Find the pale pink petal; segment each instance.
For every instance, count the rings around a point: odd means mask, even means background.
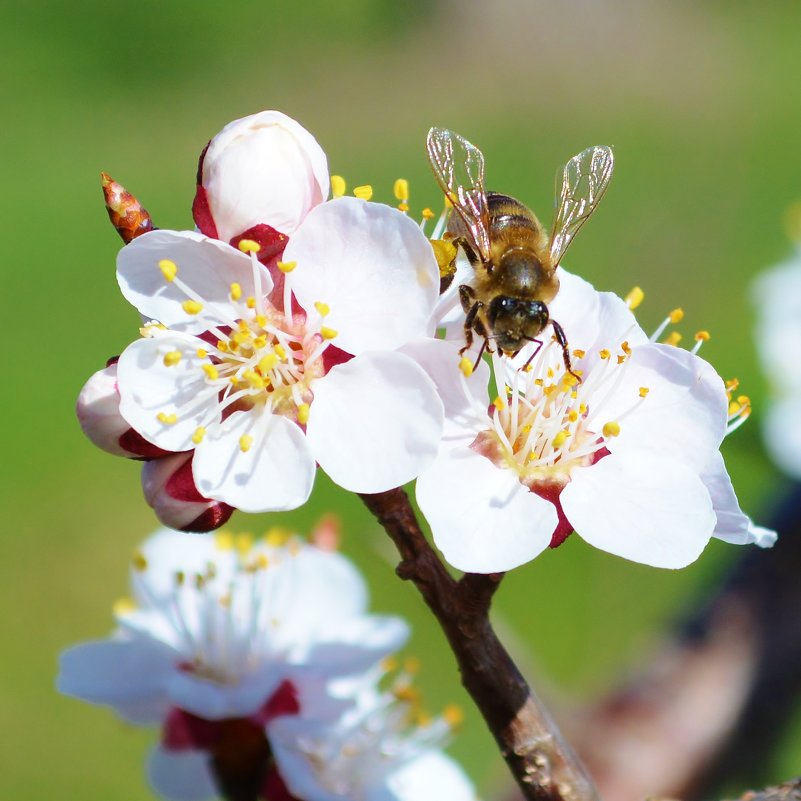
[[[117,277],[123,295],[146,319],[154,319],[175,330],[198,333],[234,322],[242,315],[230,298],[231,283],[239,283],[243,297],[256,293],[251,258],[227,244],[191,231],[157,230],[138,237],[120,251],[117,261]],[[168,282],[158,264],[163,260],[171,260],[177,267],[176,280]],[[257,266],[262,295],[272,290],[272,280],[264,267]],[[186,300],[197,300],[203,307],[198,313],[190,314],[182,307]],[[187,285],[190,294],[181,287]]]
[[[203,158],[202,181],[220,239],[227,241],[257,224],[264,223],[287,235],[294,232],[311,209],[326,199],[330,187],[326,156],[314,137],[296,121],[278,111],[264,111],[232,122],[213,138]]]
[[[165,680],[173,670],[175,652],[163,643],[142,637],[133,639],[113,639],[83,643],[65,650],[60,656],[57,686],[60,692],[96,704],[108,705],[124,716],[129,707],[140,711],[143,704],[153,711],[163,711],[166,698],[164,691]],[[158,716],[147,722],[157,722]]]
[[[282,666],[278,660],[274,660],[264,670],[248,675],[239,676],[235,683],[221,683],[187,671],[176,669],[169,676],[165,686],[173,705],[206,720],[222,720],[227,718],[246,717],[256,713],[277,689],[283,680]]]
[[[356,354],[369,350],[394,349],[419,336],[429,333],[429,319],[438,297],[439,273],[431,245],[415,222],[397,210],[381,204],[343,197],[321,205],[312,210],[287,246],[282,260],[298,265],[287,277],[301,307],[312,311],[316,302],[323,302],[331,308],[324,324],[339,333],[333,343],[347,352]]]
[[[456,447],[444,450],[431,467],[418,478],[416,492],[417,502],[430,525],[435,543],[450,564],[466,572],[489,573],[507,571],[532,559],[547,547],[558,522],[556,510],[553,504],[532,493],[520,483],[515,472],[496,466],[486,458],[466,447]]]
[[[309,445],[318,463],[337,484],[353,492],[374,493],[400,486],[416,477],[435,457],[443,423],[443,406],[433,383],[422,368],[409,357],[399,353],[373,352],[364,354],[334,368],[314,385],[314,396],[307,427]]]
[[[470,377],[465,377],[459,367],[461,358],[458,343],[427,338],[414,341],[399,350],[415,360],[427,373],[434,382],[444,406],[445,420],[444,438],[449,440],[467,438],[467,445],[474,440],[476,433],[488,427],[488,399],[487,390],[490,371],[487,362],[482,360]],[[477,354],[472,351],[465,354],[473,363]]]
[[[620,423],[620,434],[608,442],[607,447],[612,453],[648,447],[658,454],[683,461],[701,470],[712,452],[717,451],[724,436],[727,417],[727,399],[722,379],[708,363],[683,349],[665,345],[645,345],[635,348],[614,391],[589,410],[596,431],[600,431],[605,423],[612,421]],[[641,387],[648,390],[646,397],[640,398]]]
[[[741,511],[733,486],[720,453],[716,452],[703,472],[701,477],[710,493],[717,520],[713,536],[733,544],[755,544],[761,547],[772,547],[777,538],[777,532],[755,525],[750,518]]]
[[[202,495],[220,500],[245,512],[281,511],[297,508],[308,499],[314,481],[315,465],[302,431],[295,423],[280,415],[269,414],[257,406],[249,412],[236,412],[207,435],[196,450],[193,466],[195,482]],[[251,447],[245,452],[239,447],[243,437],[251,437]]]
[[[386,788],[382,788],[377,792],[368,792],[366,801],[384,801],[388,799],[395,801],[477,801],[476,791],[463,769],[452,759],[443,752],[429,749],[392,772],[386,777]]]
[[[118,387],[120,395],[120,414],[147,440],[166,450],[181,451],[193,448],[192,436],[199,426],[208,424],[216,415],[218,390],[209,386],[201,365],[208,363],[208,359],[198,358],[197,349],[205,343],[189,335],[173,332],[163,332],[156,336],[139,339],[127,347],[120,356],[118,364]],[[180,360],[173,364],[164,364],[168,353],[180,353]]]
[[[331,735],[328,726],[319,721],[290,716],[282,716],[272,720],[267,726],[267,735],[280,775],[293,797],[307,801],[344,801],[341,794],[332,792],[323,787],[318,778],[317,772],[326,766],[315,767],[311,759],[303,750],[304,745],[319,742],[324,744]]]
[[[560,499],[565,515],[576,531],[586,542],[598,548],[633,561],[657,567],[681,568],[696,560],[706,546],[715,528],[716,519],[709,493],[697,473],[683,462],[642,450],[633,450],[608,456],[590,467],[574,470],[571,481],[561,492]]]
[[[633,348],[637,345],[643,345],[649,342],[647,334],[643,331],[629,307],[619,296],[610,292],[602,292],[597,294],[598,299],[597,316],[598,336],[594,346],[597,350],[606,348],[617,353],[620,344],[624,341]],[[586,351],[591,348],[582,346]]]
[[[120,398],[117,388],[117,365],[113,364],[92,375],[79,394],[76,409],[77,417],[83,431],[93,444],[105,451],[120,456],[131,456],[131,452],[120,445],[120,438],[131,426],[120,414]]]
[[[149,782],[157,794],[172,801],[204,801],[217,798],[219,794],[214,781],[208,752],[196,750],[169,751],[158,745],[152,750],[148,760],[147,771]]]

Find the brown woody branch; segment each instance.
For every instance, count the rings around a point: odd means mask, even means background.
[[[398,576],[414,583],[440,624],[456,657],[463,684],[480,710],[525,798],[531,801],[592,801],[597,798],[593,784],[576,757],[564,742],[545,709],[529,687],[491,627],[489,613],[492,598],[504,574],[466,574],[458,581],[449,574],[423,534],[405,492],[399,488],[384,493],[360,496],[393,540],[401,556],[397,571]]]

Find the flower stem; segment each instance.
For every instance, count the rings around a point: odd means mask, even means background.
[[[531,801],[597,801],[598,797],[592,782],[582,765],[562,737],[545,708],[530,688],[493,630],[489,620],[491,600],[504,574],[466,574],[458,581],[449,574],[422,532],[407,496],[400,487],[383,493],[360,496],[394,542],[401,556],[396,572],[403,579],[412,581],[439,622],[457,659],[463,684],[480,710],[525,798]]]

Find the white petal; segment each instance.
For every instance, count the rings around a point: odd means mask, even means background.
[[[209,386],[201,366],[209,361],[197,357],[197,349],[204,345],[202,341],[186,334],[165,332],[159,336],[139,339],[127,347],[120,356],[118,364],[118,387],[120,395],[120,414],[147,440],[166,450],[183,451],[193,448],[192,436],[200,424],[207,425],[218,404],[218,390]],[[181,356],[177,364],[166,366],[164,362],[165,354],[177,351]],[[162,422],[161,415],[175,415],[175,422]]]
[[[564,330],[571,350],[576,348],[588,350],[596,339],[600,330],[598,321],[602,296],[590,283],[560,266],[557,272],[560,284],[558,294],[548,306],[550,317],[561,325]]]
[[[599,303],[597,309],[598,336],[593,348],[600,350],[606,348],[616,352],[621,342],[626,341],[632,348],[638,345],[643,345],[649,342],[648,336],[638,324],[634,315],[625,302],[616,294],[609,292],[603,292],[599,294]]]
[[[684,567],[697,559],[714,531],[716,519],[709,493],[698,475],[684,463],[644,451],[630,450],[623,455],[613,454],[602,459],[591,467],[575,470],[571,481],[561,493],[560,499],[565,515],[580,536],[591,545],[627,559],[656,567],[673,568]]]
[[[777,539],[777,534],[773,531],[755,525],[751,519],[741,511],[733,486],[720,453],[715,453],[701,477],[710,493],[717,520],[713,536],[733,544],[755,544],[761,547],[771,547]]]
[[[130,429],[130,424],[119,414],[120,398],[117,388],[117,365],[113,364],[92,375],[84,386],[79,395],[76,407],[77,416],[84,434],[98,447],[112,454],[130,457],[131,453],[119,444],[120,437]]]
[[[768,409],[764,422],[764,436],[766,444],[771,455],[780,468],[790,475],[796,477],[801,477],[801,422],[801,397],[795,396],[780,400]]]
[[[431,750],[424,752],[387,776],[385,782],[390,793],[389,798],[399,801],[476,801],[477,797],[474,787],[461,767],[443,752]],[[384,794],[368,793],[368,801],[376,801],[388,797]]]
[[[203,161],[203,182],[218,234],[222,240],[227,241],[257,224],[264,223],[285,234],[292,235],[311,208],[324,201],[330,188],[326,156],[314,137],[296,121],[278,111],[264,111],[229,123],[211,142]]]
[[[532,559],[547,547],[558,522],[555,506],[523,487],[513,471],[497,467],[486,458],[465,447],[443,449],[433,465],[418,478],[416,491],[418,504],[430,525],[435,543],[450,564],[466,572],[489,573],[507,571]]]
[[[66,650],[60,655],[57,685],[59,691],[92,703],[109,705],[123,715],[129,707],[136,715],[138,706],[145,707],[149,710],[160,709],[165,701],[164,684],[167,676],[172,672],[175,653],[161,643],[143,637],[133,640],[113,639],[83,643]]]
[[[472,442],[478,432],[488,427],[488,399],[487,390],[490,372],[488,363],[482,360],[471,376],[467,379],[459,368],[459,344],[428,338],[417,340],[399,350],[415,360],[427,373],[434,382],[444,406],[445,422],[445,437],[462,436]],[[475,359],[475,354],[467,353],[468,358]]]
[[[236,412],[207,435],[196,450],[193,466],[193,473],[198,490],[205,496],[220,500],[246,512],[281,511],[297,508],[307,500],[311,492],[315,474],[315,465],[302,430],[285,417],[264,412],[259,406],[248,412]],[[243,436],[252,437],[252,445],[245,453],[240,449],[240,441]]]
[[[307,427],[308,442],[318,463],[337,484],[353,492],[375,493],[399,486],[416,477],[435,457],[443,422],[443,406],[433,383],[422,368],[409,357],[399,353],[375,352],[364,354],[334,368],[314,385],[314,396]]]
[[[416,223],[397,210],[381,204],[343,197],[321,205],[312,210],[287,246],[283,259],[298,265],[287,277],[302,307],[308,310],[320,300],[331,308],[324,325],[338,331],[334,344],[350,353],[357,354],[368,350],[385,349],[393,350],[418,336],[428,333],[429,319],[438,298],[439,272],[431,245]]]
[[[154,319],[173,329],[193,333],[201,333],[217,326],[234,323],[241,314],[230,299],[231,283],[239,283],[244,298],[255,293],[251,258],[227,244],[191,231],[157,230],[138,237],[120,251],[117,261],[117,277],[123,296],[148,319]],[[202,310],[194,315],[186,313],[182,305],[190,297],[179,287],[178,282],[186,284],[202,303]],[[158,263],[166,258],[177,265],[177,281],[166,281]],[[267,271],[259,265],[262,294],[267,294],[272,288],[272,281]]]
[[[218,791],[215,784],[210,764],[210,756],[208,752],[195,750],[169,751],[161,747],[156,747],[151,751],[148,761],[147,770],[149,782],[157,794],[173,801],[203,801],[218,798]]]
[[[728,403],[722,379],[707,362],[681,348],[664,345],[646,345],[634,348],[622,379],[616,386],[612,395],[605,398],[590,412],[597,431],[607,422],[620,419],[621,433],[606,446],[614,453],[646,447],[652,449],[654,454],[682,460],[701,471],[713,452],[718,450],[725,431]],[[640,386],[648,389],[648,395],[640,401]]]

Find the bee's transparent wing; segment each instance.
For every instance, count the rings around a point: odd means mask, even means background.
[[[551,233],[550,256],[554,268],[558,265],[575,235],[594,211],[607,188],[612,175],[614,160],[611,148],[606,146],[593,146],[572,157],[564,166],[561,175],[561,186],[559,186],[560,173],[557,173],[557,193],[556,206]]]
[[[427,151],[433,172],[446,197],[460,216],[466,227],[471,243],[484,262],[490,260],[489,215],[484,180],[484,159],[481,151],[465,139],[452,131],[440,128],[432,128],[427,135]]]

